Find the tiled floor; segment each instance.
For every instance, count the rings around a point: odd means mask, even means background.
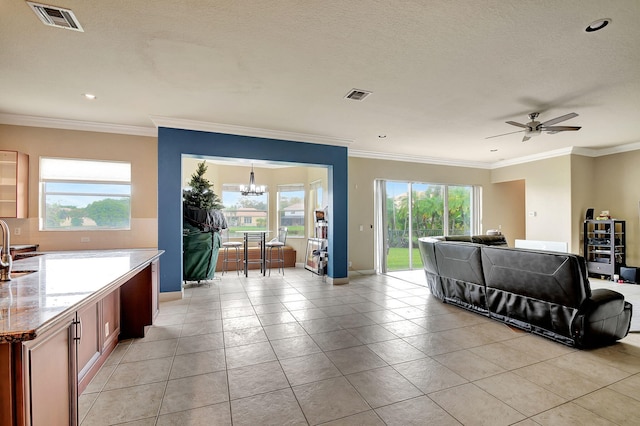
[[[304,270],[287,269],[285,276],[260,277],[256,272],[248,278],[228,274],[208,287],[188,288],[183,300],[163,303],[157,320],[144,339],[121,342],[80,399],[82,425],[115,424],[138,425],[384,425],[509,425],[609,425],[640,424],[640,335],[632,334],[614,346],[584,352],[515,330],[462,309],[445,305],[431,297],[427,288],[402,279],[386,276],[352,276],[348,285],[331,286]]]

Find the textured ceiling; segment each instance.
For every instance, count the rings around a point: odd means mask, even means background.
[[[134,0],[56,0],[54,5],[72,9],[86,32],[82,33],[44,26],[23,0],[0,1],[3,24],[0,28],[0,115],[32,116],[154,128],[153,116],[314,135],[350,140],[349,149],[355,152],[492,163],[570,147],[603,148],[640,142],[640,1],[634,0],[444,1],[326,0],[322,1],[260,0]],[[504,121],[528,122],[527,113],[541,112],[540,121],[575,111],[580,116],[561,124],[583,127],[581,131],[538,136],[523,144],[521,133],[487,140],[488,136],[519,130]],[[612,18],[612,23],[600,32],[585,33],[585,27],[598,18]],[[343,98],[353,87],[374,92],[361,103]],[[99,99],[89,102],[79,95],[90,91]]]

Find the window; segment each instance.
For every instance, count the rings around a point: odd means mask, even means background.
[[[305,188],[303,184],[289,184],[287,185],[278,185],[278,197],[277,201],[278,215],[278,227],[285,226],[288,228],[287,237],[304,237],[305,205]]]
[[[40,230],[130,230],[131,206],[131,164],[127,162],[49,158],[42,157],[40,161],[41,211]]]
[[[242,196],[239,184],[222,184],[222,202],[224,206],[223,212],[227,222],[230,237],[241,237],[240,231],[263,230],[268,230],[268,188],[265,189],[265,194],[258,196]]]

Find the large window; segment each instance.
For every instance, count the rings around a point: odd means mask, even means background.
[[[127,162],[121,162],[50,158],[40,158],[41,214],[40,230],[130,230],[131,202],[131,165]]]
[[[388,271],[414,269],[421,268],[421,259],[418,250],[417,239],[421,237],[447,235],[471,235],[480,231],[480,203],[481,187],[465,185],[445,185],[424,183],[381,181],[376,181],[376,196],[379,209],[377,228],[377,242],[379,249],[378,265],[383,272]]]
[[[227,222],[230,237],[242,237],[241,231],[251,231],[268,230],[268,187],[264,194],[259,196],[243,196],[240,191],[240,184],[222,184],[222,202],[224,206],[223,212]]]
[[[278,226],[285,226],[288,228],[287,237],[304,237],[305,203],[305,188],[303,184],[290,184],[288,185],[278,185],[278,199],[277,203],[278,213]]]

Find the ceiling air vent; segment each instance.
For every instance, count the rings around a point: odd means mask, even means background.
[[[83,32],[84,30],[71,10],[65,9],[59,7],[35,3],[27,1],[27,3],[42,22],[46,25],[72,30]]]
[[[372,93],[368,91],[356,89],[352,89],[345,97],[345,98],[354,100],[358,101],[362,101],[363,100]]]

